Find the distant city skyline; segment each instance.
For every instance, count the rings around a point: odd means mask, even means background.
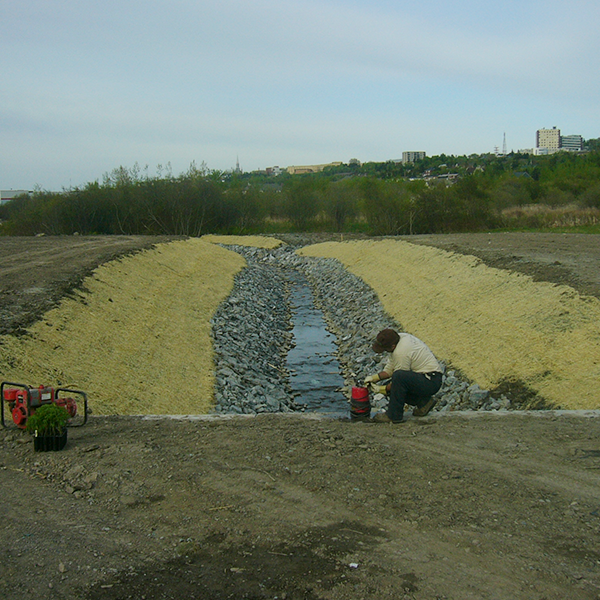
[[[391,161],[396,162],[411,163],[424,158],[442,155],[453,156],[469,156],[473,154],[494,154],[502,156],[514,152],[520,153],[527,152],[538,155],[551,153],[562,150],[578,151],[582,150],[585,139],[580,134],[561,135],[561,130],[555,126],[551,128],[541,128],[535,132],[535,145],[531,148],[513,149],[507,150],[506,137],[504,133],[502,150],[496,145],[493,150],[479,153],[449,154],[444,152],[431,155],[424,151],[402,151],[402,159],[389,158],[384,161],[362,161],[354,157],[343,161],[332,161],[328,163],[315,164],[273,165],[258,168],[251,171],[245,171],[240,164],[239,156],[236,156],[235,166],[228,169],[217,169],[221,171],[239,174],[251,172],[263,172],[268,175],[276,176],[285,171],[291,174],[303,174],[320,172],[327,167],[336,167],[345,164],[361,164],[365,162],[382,162]],[[33,188],[0,188],[0,203],[4,203],[16,195],[33,191]],[[159,165],[159,169],[172,169],[171,165]],[[140,166],[135,164],[127,167],[132,169]]]
[[[300,5],[289,0],[222,1],[185,0],[175,3],[158,0],[152,3],[29,0],[3,4],[0,22],[0,189],[58,189],[84,185],[117,167],[148,166],[151,174],[169,162],[174,174],[185,172],[193,161],[221,171],[239,167],[248,172],[276,165],[322,164],[353,159],[378,162],[400,158],[403,151],[426,151],[429,156],[483,154],[502,146],[505,133],[508,151],[535,147],[535,130],[555,126],[588,139],[598,137],[597,99],[600,95],[600,41],[597,31],[600,7],[596,1],[532,0],[498,2],[423,0],[418,3],[346,0],[307,0]]]

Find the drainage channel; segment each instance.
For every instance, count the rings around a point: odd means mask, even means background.
[[[306,276],[299,271],[294,270],[287,274],[290,285],[290,302],[292,315],[293,329],[292,347],[287,355],[287,367],[290,374],[290,383],[296,404],[306,411],[348,415],[349,409],[348,402],[341,390],[344,384],[339,363],[335,357],[335,336],[327,330],[322,312],[315,307],[312,293]]]

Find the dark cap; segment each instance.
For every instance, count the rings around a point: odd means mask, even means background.
[[[400,339],[398,333],[391,329],[385,329],[377,333],[376,340],[373,344],[372,349],[377,353],[381,353],[385,351],[392,352],[395,345],[397,345]]]

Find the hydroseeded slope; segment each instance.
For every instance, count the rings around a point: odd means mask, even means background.
[[[583,297],[570,287],[535,282],[528,276],[488,267],[475,258],[396,240],[378,241],[330,242],[307,247],[299,251],[301,255],[335,258],[341,261],[351,272],[365,280],[377,293],[387,312],[402,324],[405,330],[423,339],[439,357],[446,360],[484,388],[492,388],[504,380],[519,380],[554,404],[569,409],[600,409],[598,386],[600,378],[600,301],[592,297]]]
[[[30,329],[27,337],[18,339],[10,336],[0,337],[0,363],[4,380],[29,384],[74,386],[87,392],[94,414],[204,413],[211,409],[214,383],[214,370],[210,320],[219,304],[231,292],[234,276],[246,263],[239,255],[203,240],[191,239],[160,245],[153,249],[101,266],[84,283],[85,292],[78,298],[66,298],[57,309],[50,311]]]

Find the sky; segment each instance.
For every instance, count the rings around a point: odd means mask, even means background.
[[[596,0],[307,0],[101,0],[0,0],[0,189],[68,189],[98,180],[115,168],[139,166],[153,176],[169,165],[174,175],[187,171],[192,163],[217,170],[233,169],[238,161],[243,171],[357,159],[362,162],[400,159],[403,151],[425,151],[428,156],[481,154],[503,148],[504,135],[508,151],[534,147],[536,129],[556,127],[564,134],[580,134],[586,139],[600,137],[600,35],[600,3]]]

